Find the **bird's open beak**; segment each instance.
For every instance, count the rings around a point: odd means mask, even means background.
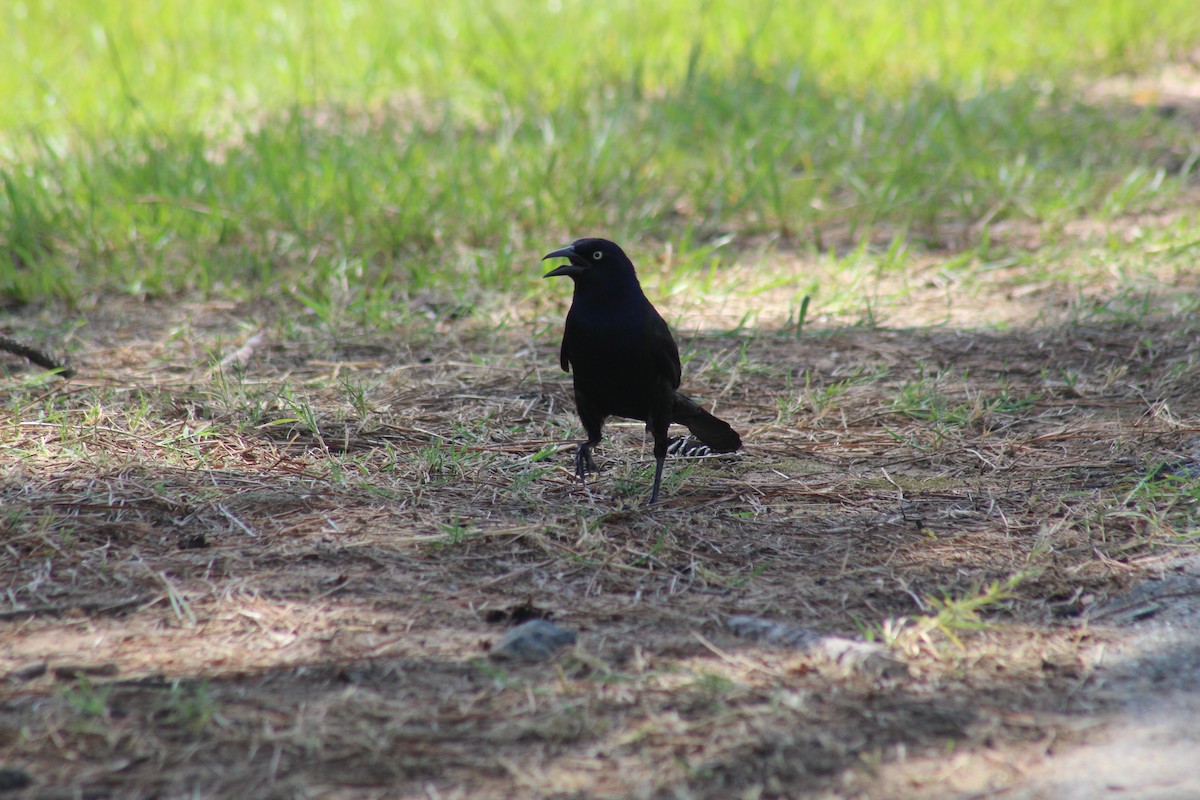
[[[578,256],[572,245],[546,254],[542,260],[564,257],[572,260],[569,263],[559,266],[543,276],[545,278],[560,276],[573,276],[581,274],[586,268],[576,263],[575,260]]]

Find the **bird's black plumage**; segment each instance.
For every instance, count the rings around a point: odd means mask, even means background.
[[[590,452],[600,441],[604,420],[611,415],[644,421],[653,437],[656,468],[650,504],[657,501],[668,444],[668,428],[672,422],[683,424],[713,452],[731,452],[741,448],[741,436],[726,423],[709,413],[678,391],[681,381],[681,365],[677,346],[667,325],[643,293],[632,262],[615,242],[587,237],[547,255],[542,259],[566,257],[569,261],[543,277],[568,276],[574,280],[573,302],[566,318],[559,362],[563,370],[572,372],[577,410],[589,438],[577,448],[575,470],[581,481],[595,466]]]

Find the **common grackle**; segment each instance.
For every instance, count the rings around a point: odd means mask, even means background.
[[[560,354],[561,369],[573,372],[576,407],[588,437],[576,450],[575,471],[580,480],[596,469],[591,452],[599,442],[606,417],[619,416],[644,421],[653,438],[656,466],[650,503],[657,502],[668,444],[668,428],[672,422],[683,424],[714,453],[732,452],[742,447],[739,433],[679,392],[681,365],[677,346],[667,325],[643,293],[632,262],[617,244],[604,239],[586,238],[548,254],[543,259],[566,257],[569,262],[550,271],[543,277],[568,276],[574,280],[573,302],[566,318]]]

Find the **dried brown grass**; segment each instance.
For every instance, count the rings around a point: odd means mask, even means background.
[[[742,457],[669,465],[665,502],[644,509],[648,453],[637,425],[611,425],[600,476],[585,489],[570,476],[568,442],[577,434],[567,379],[557,372],[552,314],[529,308],[499,328],[493,319],[414,321],[389,333],[319,333],[243,307],[179,303],[97,309],[71,343],[82,377],[70,383],[44,383],[10,363],[1,436],[2,612],[0,762],[24,767],[43,789],[93,796],[334,797],[693,797],[874,796],[883,764],[955,751],[970,762],[998,749],[1032,758],[1046,741],[1075,735],[1101,702],[1088,694],[1093,646],[1110,633],[1087,622],[1088,609],[1162,567],[1194,534],[1188,503],[1139,495],[1138,483],[1157,463],[1192,458],[1200,419],[1195,321],[1166,311],[1120,320],[1066,317],[1045,297],[1031,323],[1000,332],[959,326],[866,328],[822,318],[801,338],[776,329],[786,300],[760,296],[761,326],[731,335],[686,335],[686,385],[744,432]],[[908,663],[910,677],[889,681],[827,668],[799,654],[745,645],[720,625],[731,613],[777,618],[848,637],[871,632]],[[486,650],[503,632],[488,613],[529,604],[580,633],[581,645],[552,665],[495,665]],[[941,306],[945,286],[907,287],[907,309]],[[267,335],[237,357],[245,375],[211,368],[259,331]],[[115,667],[116,675],[73,676],[82,668]],[[51,668],[34,678],[20,668],[43,662]]]

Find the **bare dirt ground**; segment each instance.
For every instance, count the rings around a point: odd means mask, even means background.
[[[568,472],[578,425],[556,354],[562,307],[497,321],[484,312],[332,336],[275,308],[174,302],[112,303],[89,311],[81,329],[45,314],[11,315],[10,335],[73,330],[65,345],[81,374],[63,383],[7,357],[0,479],[0,766],[16,797],[833,797],[1191,797],[1196,791],[1197,723],[1195,522],[1200,426],[1197,321],[1167,301],[1193,288],[1178,277],[1140,311],[1103,303],[1114,287],[1092,280],[1085,289],[1031,289],[997,273],[970,293],[920,275],[874,327],[816,315],[801,336],[780,327],[785,308],[765,309],[757,327],[727,334],[729,319],[692,315],[699,303],[665,302],[667,314],[684,314],[685,387],[742,430],[747,448],[737,459],[670,462],[663,503],[645,508],[650,453],[637,424],[610,424],[599,477],[585,489]],[[904,671],[864,669],[733,635],[726,622],[736,614],[785,622],[826,634],[879,642]],[[549,662],[496,661],[489,652],[514,622],[543,615],[579,637]],[[244,372],[212,365],[248,342]],[[970,321],[998,319],[1009,328],[974,328]]]

